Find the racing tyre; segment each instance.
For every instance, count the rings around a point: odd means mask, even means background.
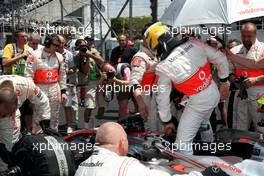
[[[76,169],[72,153],[71,153],[69,145],[62,139],[64,138],[50,136],[42,134],[38,134],[34,135],[27,135],[22,137],[14,146],[12,150],[16,163],[21,169],[24,176],[74,176]]]

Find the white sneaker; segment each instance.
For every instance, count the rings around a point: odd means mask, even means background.
[[[69,134],[73,133],[73,128],[69,127],[67,129],[67,134]]]

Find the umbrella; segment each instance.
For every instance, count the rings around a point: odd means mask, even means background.
[[[176,27],[191,25],[206,24],[230,24],[234,22],[246,19],[257,17],[264,16],[264,0],[174,0],[166,10],[162,17],[161,16],[161,21],[166,24]]]

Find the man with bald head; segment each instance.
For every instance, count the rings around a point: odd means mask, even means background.
[[[151,170],[142,164],[137,160],[131,157],[127,157],[128,147],[128,141],[127,136],[122,126],[117,123],[113,122],[108,122],[101,125],[97,132],[96,137],[96,142],[99,146],[95,148],[95,150],[91,156],[87,160],[80,164],[76,173],[75,176],[119,176],[151,176],[149,175],[156,176],[154,175],[163,176],[168,176],[168,174],[158,171]]]
[[[125,176],[133,176],[138,175],[136,176],[146,175],[148,169],[137,160],[130,157],[126,157],[128,150],[128,141],[127,136],[122,126],[117,123],[112,122],[108,122],[101,125],[97,132],[96,137],[96,143],[100,146],[95,148],[95,150],[92,155],[92,156],[82,163],[80,165],[75,175],[76,176],[87,176],[85,175],[94,176],[103,176],[107,175],[110,176],[114,176],[119,174],[123,174]]]
[[[96,143],[99,147],[95,147],[93,154],[86,160],[80,164],[74,176],[170,176],[170,174],[163,171],[149,168],[140,163],[138,160],[131,157],[127,157],[128,149],[128,141],[127,136],[122,126],[117,123],[113,122],[107,122],[102,124],[98,130],[96,136]],[[220,175],[225,176],[219,167],[219,173],[213,173],[210,167],[204,171],[200,173],[195,171],[189,173],[185,175],[179,174],[181,175],[176,174],[173,176],[209,176],[213,175],[216,176]]]
[[[259,114],[257,111],[257,104],[256,99],[264,93],[264,81],[263,77],[264,73],[264,43],[258,41],[257,36],[257,29],[255,24],[248,22],[243,24],[241,30],[241,34],[242,44],[235,47],[230,50],[226,49],[226,53],[233,65],[233,73],[232,77],[236,77],[238,78],[242,76],[246,79],[242,82],[247,88],[248,97],[242,98],[237,97],[239,91],[237,91],[234,102],[233,125],[235,129],[247,130],[250,128],[250,124],[253,123],[255,130],[257,130],[257,124],[259,121]]]
[[[100,146],[101,147],[109,150],[119,155],[120,156],[126,156],[128,151],[128,142],[127,135],[124,130],[122,126],[117,123],[112,122],[108,122],[108,123],[103,124],[99,129],[96,136],[96,141]]]
[[[128,141],[127,136],[122,126],[117,123],[113,122],[108,122],[101,125],[97,132],[96,137],[96,142],[99,146],[95,148],[95,150],[92,155],[92,156],[82,163],[80,165],[75,175],[76,176],[87,176],[85,175],[94,176],[106,176],[104,175],[111,176],[148,176],[152,175],[153,176],[169,176],[168,174],[160,171],[155,170],[151,170],[142,164],[137,160],[131,157],[127,157],[128,149]]]

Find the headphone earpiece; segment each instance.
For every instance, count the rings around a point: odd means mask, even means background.
[[[52,39],[51,35],[47,35],[44,41],[44,46],[48,48],[51,46]]]
[[[50,47],[52,43],[52,41],[56,39],[60,41],[59,36],[56,34],[48,35],[50,34],[48,34],[45,39],[44,42],[44,46],[48,48],[50,48]]]

